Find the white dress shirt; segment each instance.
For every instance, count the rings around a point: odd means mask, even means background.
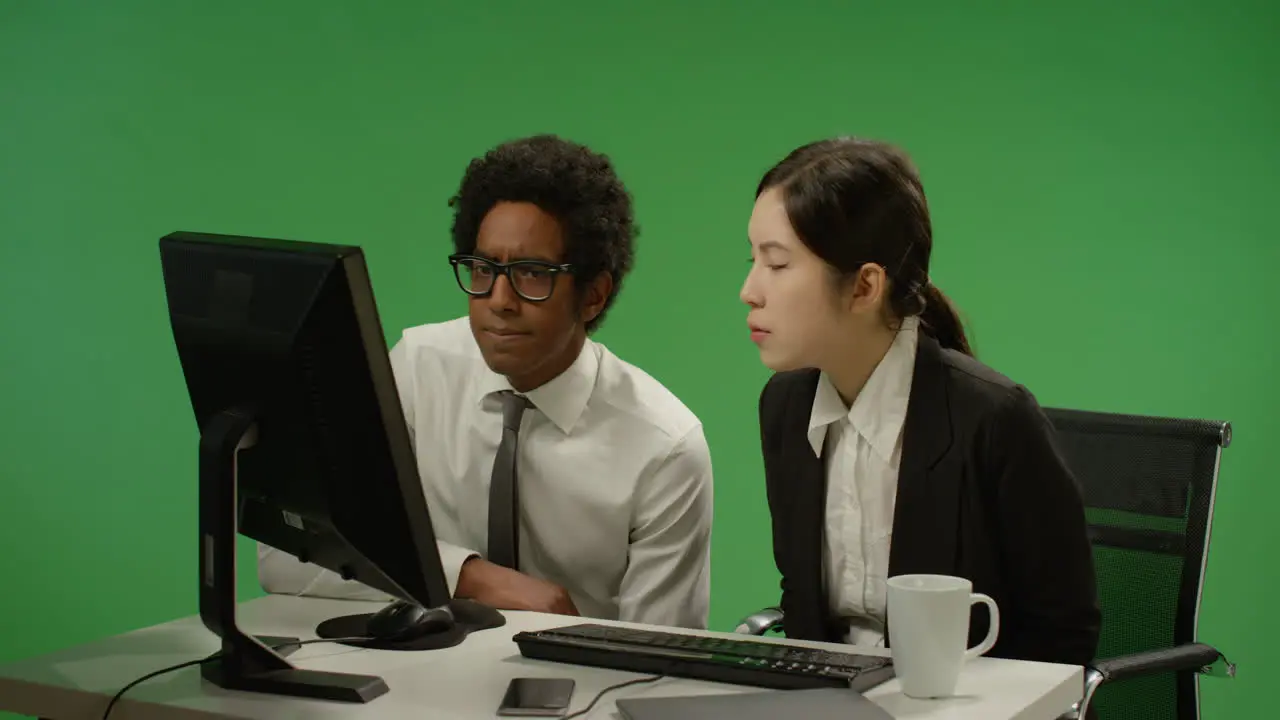
[[[710,456],[699,419],[659,382],[589,339],[573,365],[555,379],[525,394],[532,404],[521,419],[518,452],[520,571],[563,586],[583,616],[704,629],[708,623],[712,477]],[[455,591],[463,561],[486,553],[489,483],[503,425],[499,392],[512,389],[507,379],[487,368],[465,318],[407,329],[390,354],[450,592]],[[259,551],[260,580],[267,591],[352,598],[387,599],[384,594],[264,546]]]
[[[918,319],[908,318],[852,405],[847,408],[827,374],[821,373],[811,412],[808,435],[814,453],[821,458],[827,442],[827,485],[824,542],[824,573],[832,615],[848,620],[850,628],[845,641],[857,645],[878,645],[883,639],[886,616],[888,562],[901,451],[902,431],[908,405],[918,338]]]

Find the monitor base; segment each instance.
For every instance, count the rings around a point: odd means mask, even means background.
[[[240,450],[253,445],[258,434],[253,411],[247,408],[237,408],[218,413],[202,431],[199,450],[199,614],[204,625],[221,639],[221,649],[200,665],[202,678],[224,689],[365,704],[390,691],[383,678],[374,676],[298,669],[284,658],[299,648],[297,638],[257,637],[245,633],[237,624],[236,552],[237,522],[237,457]]]

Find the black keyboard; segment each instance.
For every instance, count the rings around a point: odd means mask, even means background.
[[[513,637],[524,657],[649,674],[657,674],[776,689],[798,689],[838,687],[865,691],[893,677],[893,666],[889,658],[763,642],[750,639],[733,639],[652,631],[592,624],[583,624],[533,632],[520,632]]]

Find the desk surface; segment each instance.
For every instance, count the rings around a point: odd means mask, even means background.
[[[150,680],[130,690],[112,711],[111,720],[161,720],[378,718],[382,720],[465,720],[496,717],[496,708],[509,680],[514,677],[572,677],[578,682],[571,711],[584,707],[602,688],[643,675],[524,659],[511,639],[513,633],[570,624],[578,619],[513,611],[505,627],[476,634],[452,649],[420,652],[375,651],[328,644],[307,645],[288,658],[301,668],[381,675],[391,691],[365,706],[225,691],[202,681],[197,667],[186,668]],[[216,638],[194,616],[0,667],[0,710],[61,720],[99,720],[110,696],[132,680],[159,669],[206,656],[219,648]],[[921,720],[1053,720],[1079,699],[1083,681],[1080,667],[979,658],[965,665],[956,697],[928,702],[903,697],[895,680],[866,693],[894,717]],[[380,608],[376,603],[270,596],[240,605],[240,625],[251,634],[315,638],[314,627],[325,618]],[[609,692],[586,717],[590,720],[618,719],[614,701],[619,697],[686,695],[760,691],[749,687],[670,678],[651,683]],[[834,647],[818,643],[800,643],[815,647]]]

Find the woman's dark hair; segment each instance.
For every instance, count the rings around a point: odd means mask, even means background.
[[[456,253],[474,253],[481,221],[498,202],[530,202],[557,219],[563,228],[565,249],[564,261],[573,265],[573,275],[580,281],[579,292],[602,271],[611,274],[614,286],[600,313],[585,326],[589,334],[600,326],[615,300],[634,261],[634,241],[639,231],[635,221],[631,195],[619,178],[609,157],[585,146],[550,134],[541,134],[505,142],[470,162],[456,194],[448,201],[454,212],[452,236]]]
[[[917,171],[905,153],[889,144],[877,141],[845,137],[812,142],[793,151],[764,175],[757,189],[757,198],[771,188],[780,188],[788,218],[801,241],[842,277],[853,276],[867,262],[882,266],[890,279],[888,306],[897,319],[920,315],[922,329],[945,347],[973,356],[960,316],[952,303],[928,278],[932,241],[931,223],[924,191]]]

